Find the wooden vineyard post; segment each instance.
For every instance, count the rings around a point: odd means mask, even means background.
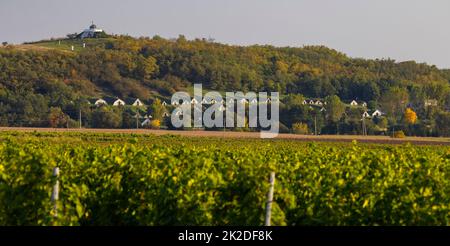
[[[57,215],[58,217],[57,202],[59,198],[59,171],[60,171],[58,167],[54,167],[56,168],[53,168],[53,178],[54,176],[56,180],[53,187],[51,198],[51,200],[53,204],[53,215],[56,219]]]
[[[270,175],[270,186],[269,191],[267,195],[266,206],[265,225],[266,226],[270,226],[271,224],[271,211],[273,199],[274,186],[275,180],[275,172],[271,172]]]

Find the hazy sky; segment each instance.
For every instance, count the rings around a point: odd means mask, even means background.
[[[38,40],[51,37],[62,37],[69,33],[79,32],[88,26],[92,20],[100,27],[111,33],[138,36],[152,36],[156,34],[168,38],[183,34],[189,39],[197,37],[213,38],[218,42],[243,45],[256,44],[271,44],[277,46],[325,45],[343,52],[353,57],[376,58],[391,58],[398,61],[413,60],[436,65],[441,68],[450,68],[450,0],[444,0],[38,0],[0,0],[0,42],[5,41],[12,43]]]

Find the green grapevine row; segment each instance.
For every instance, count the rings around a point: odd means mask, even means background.
[[[0,225],[263,225],[265,198],[269,187],[268,178],[270,171],[276,171],[276,177],[272,221],[272,225],[450,225],[450,149],[446,147],[432,147],[404,145],[396,146],[359,144],[310,143],[282,140],[240,140],[213,138],[188,138],[169,136],[162,137],[107,134],[46,134],[0,133]],[[56,178],[51,175],[54,167],[60,167],[60,194],[57,204],[58,216],[52,213],[53,204],[50,198]],[[113,141],[106,144],[101,138]]]

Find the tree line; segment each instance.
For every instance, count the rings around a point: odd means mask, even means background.
[[[10,46],[0,49],[0,126],[52,126],[51,116],[61,114],[67,116],[67,122],[77,121],[80,109],[87,116],[101,110],[108,110],[115,114],[117,125],[107,125],[111,127],[130,127],[127,122],[129,117],[124,115],[128,110],[106,107],[83,106],[80,102],[105,96],[125,98],[139,98],[149,105],[156,99],[168,101],[174,91],[191,90],[193,83],[202,83],[205,89],[223,91],[278,91],[281,95],[281,121],[283,131],[325,134],[361,134],[364,130],[369,134],[387,134],[393,130],[404,130],[408,135],[429,136],[450,136],[450,71],[412,61],[398,62],[389,59],[375,60],[351,58],[335,50],[322,46],[305,46],[300,48],[264,46],[256,45],[246,47],[220,44],[204,39],[187,40],[184,36],[173,39],[165,39],[158,36],[151,38],[133,38],[126,36],[117,36],[88,46],[79,52],[69,52],[56,49],[44,50],[20,50]],[[305,98],[332,102],[324,109],[303,104]],[[362,120],[363,112],[377,109],[383,112],[385,116]],[[353,100],[367,103],[367,107],[349,107],[348,103]],[[414,122],[407,118],[408,109],[416,114]],[[89,127],[103,127],[91,118]],[[152,114],[151,109],[141,114]]]

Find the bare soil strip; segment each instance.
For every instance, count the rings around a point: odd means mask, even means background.
[[[95,133],[114,133],[137,134],[168,135],[176,135],[190,137],[211,137],[234,138],[246,139],[251,138],[260,138],[260,132],[242,132],[220,131],[203,131],[199,130],[195,131],[159,130],[135,129],[72,129],[40,128],[0,127],[0,131],[35,132],[72,132]],[[323,135],[319,136],[307,135],[283,134],[279,134],[276,139],[286,139],[313,142],[350,142],[354,140],[365,143],[392,144],[400,144],[409,143],[417,145],[441,145],[450,146],[450,138],[414,137],[409,137],[401,139],[396,139],[386,136],[370,136],[348,135]]]

